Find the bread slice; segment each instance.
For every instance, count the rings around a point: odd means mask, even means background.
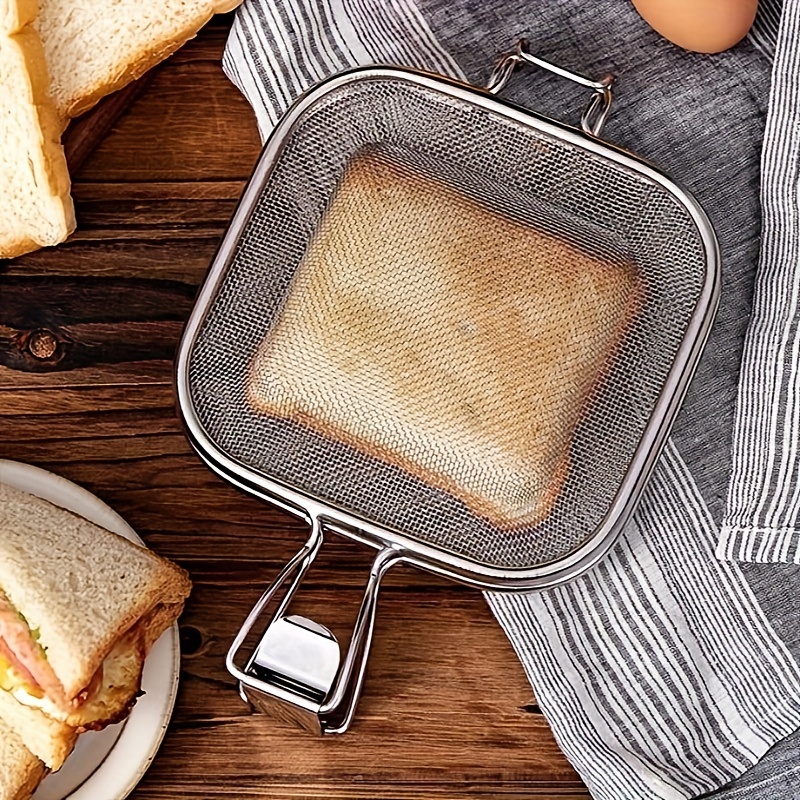
[[[569,471],[570,444],[585,408],[601,382],[639,305],[638,277],[634,265],[596,257],[560,239],[491,210],[452,187],[371,154],[362,154],[351,163],[298,269],[281,315],[254,358],[248,389],[249,403],[261,412],[294,421],[403,470],[457,497],[473,512],[501,528],[535,525],[549,513]]]
[[[40,10],[36,25],[42,39],[51,77],[50,91],[60,115],[65,120],[83,113],[104,96],[124,86],[167,57],[198,32],[214,14],[233,10],[242,0],[79,0],[40,0]]]
[[[38,759],[25,747],[17,734],[0,720],[0,800],[28,800],[45,776],[47,771],[44,764]]]
[[[0,259],[14,257],[38,248],[61,243],[75,228],[73,205],[69,193],[70,181],[60,137],[61,124],[48,94],[49,79],[41,43],[31,24],[36,12],[36,2],[14,0],[0,0]]]
[[[25,748],[43,762],[45,766],[54,771],[60,769],[73,750],[79,734],[77,729],[61,721],[52,719],[39,709],[19,703],[9,692],[0,691],[0,723],[13,730],[24,744]]]

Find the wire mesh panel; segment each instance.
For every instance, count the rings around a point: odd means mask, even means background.
[[[692,216],[674,195],[654,180],[561,137],[556,129],[538,129],[432,86],[387,76],[349,82],[320,96],[292,126],[194,341],[188,362],[188,382],[195,413],[210,441],[243,467],[375,524],[488,567],[527,569],[561,559],[591,538],[612,506],[659,398],[707,279],[707,252]]]

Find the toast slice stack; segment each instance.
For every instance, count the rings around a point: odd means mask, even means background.
[[[0,0],[0,259],[12,258],[36,249],[62,243],[76,227],[70,191],[70,179],[60,137],[70,118],[85,112],[106,95],[130,83],[193,37],[214,14],[231,10],[242,0],[30,0]]]
[[[60,142],[61,122],[49,93],[49,81],[44,52],[38,35],[32,26],[37,4],[28,0],[0,0],[0,258],[10,258],[43,246],[54,245],[64,240],[75,227],[68,169]]]

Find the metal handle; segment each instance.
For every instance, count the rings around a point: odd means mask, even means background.
[[[610,112],[613,98],[611,88],[614,78],[611,74],[598,81],[593,81],[552,64],[545,60],[533,55],[527,51],[527,40],[520,38],[514,51],[507,53],[500,58],[491,75],[486,88],[491,94],[497,94],[505,87],[517,66],[526,64],[543,68],[561,77],[566,78],[592,90],[593,93],[581,117],[581,129],[592,136],[599,137]]]
[[[372,564],[362,603],[344,663],[340,665],[339,645],[334,635],[321,625],[300,616],[286,616],[285,612],[323,543],[323,522],[316,517],[308,541],[287,565],[254,606],[232,644],[226,659],[227,670],[238,679],[242,697],[261,711],[298,724],[318,734],[344,733],[351,723],[361,690],[373,632],[379,586],[385,572],[403,558],[403,553],[393,548],[380,549]],[[248,636],[278,592],[289,581],[288,586],[257,645],[249,656],[246,666],[239,667],[237,660]]]

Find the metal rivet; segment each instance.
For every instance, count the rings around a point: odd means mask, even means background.
[[[56,352],[58,348],[58,340],[52,332],[43,328],[32,333],[28,341],[28,349],[33,357],[42,360],[51,358]]]

